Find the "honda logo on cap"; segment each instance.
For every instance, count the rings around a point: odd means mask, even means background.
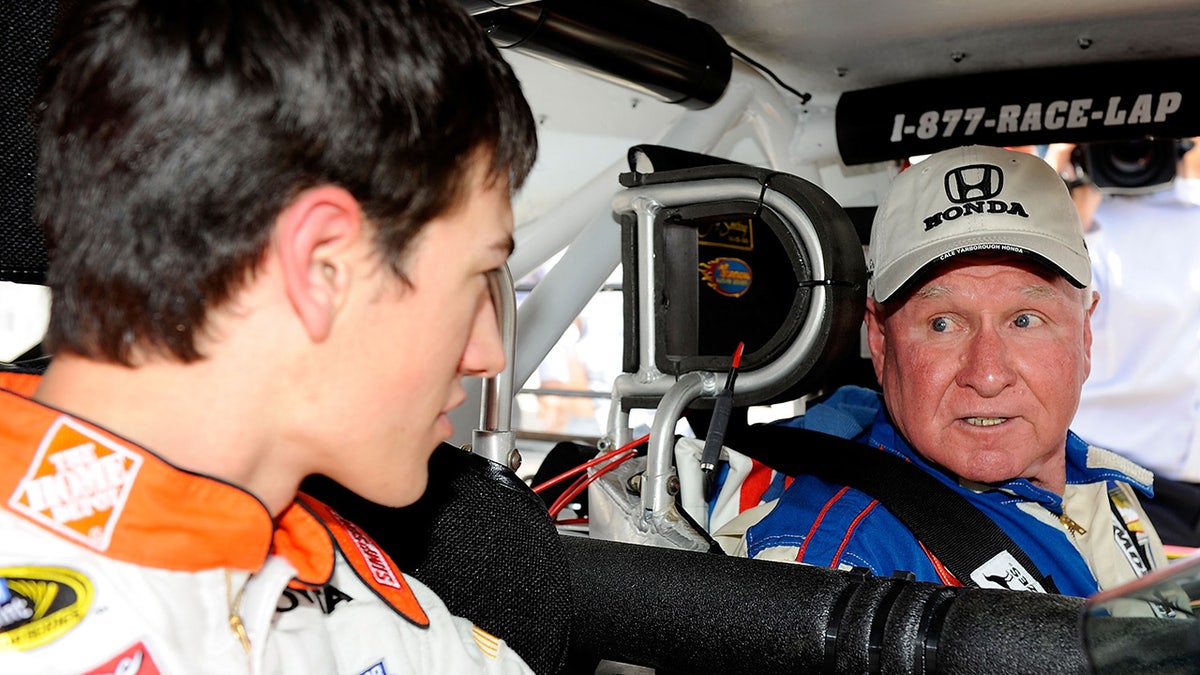
[[[957,168],[945,173],[945,188],[948,199],[953,203],[960,204],[992,198],[1000,194],[1003,186],[1003,173],[1000,168],[994,165],[982,164],[975,164]]]

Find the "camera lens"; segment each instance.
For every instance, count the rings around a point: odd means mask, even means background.
[[[1133,175],[1143,174],[1154,163],[1156,154],[1154,145],[1147,141],[1133,141],[1127,143],[1115,144],[1110,154],[1113,168],[1124,174]]]
[[[1098,188],[1118,191],[1146,191],[1167,185],[1174,179],[1176,161],[1175,140],[1136,140],[1132,141],[1090,144],[1086,149],[1086,171]]]

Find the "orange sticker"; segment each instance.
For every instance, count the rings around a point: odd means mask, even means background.
[[[9,501],[9,507],[54,531],[99,551],[106,550],[142,462],[139,455],[104,436],[65,417],[60,417],[47,431],[27,472]]]

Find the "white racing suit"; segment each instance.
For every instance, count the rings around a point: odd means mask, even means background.
[[[220,480],[182,471],[135,444],[7,390],[0,390],[0,529],[0,674],[55,674],[302,673],[357,675],[395,675],[401,673],[529,673],[529,667],[503,642],[450,613],[431,590],[399,572],[389,558],[356,527],[316,501],[302,496],[274,520],[256,497]],[[30,392],[37,380],[6,377],[2,384]]]

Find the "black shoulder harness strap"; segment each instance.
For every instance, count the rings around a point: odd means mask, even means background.
[[[812,475],[832,483],[853,487],[876,499],[895,515],[963,585],[978,586],[969,575],[999,554],[1007,550],[1050,594],[1059,592],[1051,579],[1044,576],[1024,551],[994,522],[962,496],[913,464],[890,453],[834,436],[801,428],[759,424],[729,430],[726,440],[727,445],[789,476]]]

